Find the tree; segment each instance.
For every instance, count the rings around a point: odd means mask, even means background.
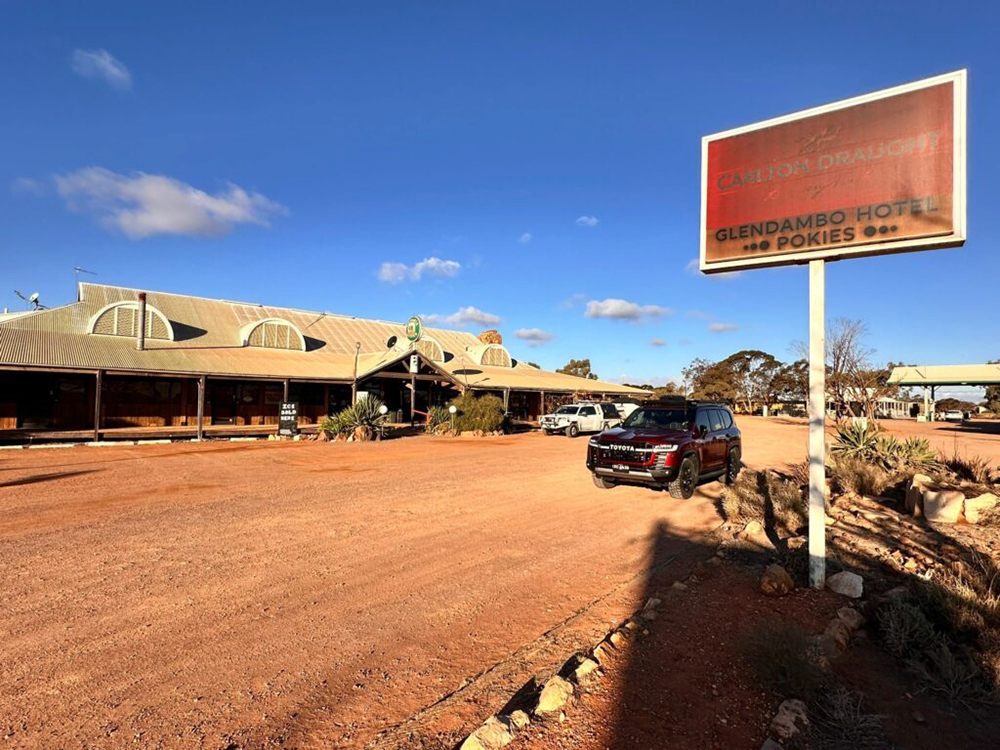
[[[829,327],[826,339],[827,373],[826,377],[827,393],[833,404],[838,417],[845,414],[852,417],[865,416],[872,420],[876,419],[878,399],[894,396],[899,389],[887,382],[893,365],[880,368],[873,365],[871,360],[875,352],[865,346],[864,339],[867,334],[866,326],[862,321],[840,318]]]
[[[526,364],[533,367],[537,369],[541,369],[539,364],[535,363],[536,362],[527,361]]]
[[[804,359],[799,359],[792,363],[782,365],[773,379],[772,386],[775,392],[777,401],[806,402],[808,397],[809,377],[808,361]]]
[[[756,404],[769,406],[778,400],[775,380],[783,365],[773,355],[757,350],[743,350],[732,355],[718,364],[730,372],[736,400],[746,413],[753,413]]]
[[[589,358],[579,360],[571,359],[563,368],[556,370],[556,372],[597,381],[598,375],[591,371],[591,363]]]
[[[996,385],[986,387],[985,398],[985,407],[995,415],[1000,416],[1000,386]],[[988,362],[990,364],[1000,364],[1000,360]]]
[[[725,361],[713,363],[703,359],[696,359],[683,372],[684,377],[690,393],[690,398],[697,400],[719,401],[734,404],[739,397],[735,374],[729,362]]]

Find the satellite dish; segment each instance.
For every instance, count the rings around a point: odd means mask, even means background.
[[[31,294],[28,301],[32,303],[37,303],[39,298],[39,294],[40,293],[36,292]]]
[[[37,291],[29,295],[31,296],[26,296],[18,290],[14,290],[17,297],[29,303],[35,310],[46,309],[44,305],[39,302],[39,294]]]
[[[394,335],[389,337],[386,343],[387,348],[392,348],[396,345],[397,341],[397,336]]]

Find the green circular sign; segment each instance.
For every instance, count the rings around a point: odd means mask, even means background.
[[[412,342],[416,342],[422,337],[422,320],[417,316],[412,316],[407,322],[405,330],[407,339]]]

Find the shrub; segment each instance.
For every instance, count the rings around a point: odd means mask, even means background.
[[[450,426],[451,415],[447,408],[438,406],[434,406],[429,409],[426,425],[426,431],[430,433],[435,433],[443,426]]]
[[[385,423],[387,416],[380,413],[382,403],[379,399],[368,397],[359,400],[353,405],[346,408],[337,414],[326,417],[320,422],[319,429],[332,437],[352,434],[359,428],[364,428],[367,437],[371,439],[375,434],[377,429]]]
[[[960,479],[983,485],[991,484],[993,480],[993,471],[989,460],[980,456],[961,457],[955,454],[948,458],[944,458],[942,462],[945,468],[951,471]]]
[[[889,471],[900,471],[908,469],[929,469],[937,464],[937,456],[926,439],[918,438],[909,438],[902,441],[892,436],[880,433],[879,428],[863,422],[851,422],[839,428],[836,440],[830,448],[836,460],[846,458],[875,464]]]
[[[865,713],[861,711],[862,695],[839,686],[826,691],[810,705],[810,724],[807,744],[810,750],[881,750],[892,746],[885,736],[879,716]]]
[[[738,477],[735,483],[724,488],[722,494],[723,511],[728,519],[734,521],[746,521],[757,520],[764,523],[773,518],[774,522],[783,526],[789,531],[793,532],[807,522],[807,504],[805,492],[795,481],[783,479],[772,472],[760,471],[743,471]]]
[[[889,473],[879,466],[858,458],[852,457],[843,454],[835,458],[830,468],[828,467],[834,488],[843,493],[852,493],[860,495],[878,496],[882,494],[892,481]]]
[[[485,432],[494,432],[502,429],[505,422],[505,413],[503,402],[499,397],[491,395],[478,396],[468,391],[451,402],[457,409],[455,417],[455,427],[459,432],[481,430]]]
[[[823,672],[811,655],[811,640],[799,625],[771,616],[757,622],[748,629],[738,641],[738,649],[753,670],[763,687],[783,697],[795,697],[808,699],[814,696],[825,678]]]
[[[879,635],[886,649],[896,657],[906,660],[914,657],[929,643],[938,638],[934,627],[921,608],[905,601],[894,600],[876,610],[876,617]]]

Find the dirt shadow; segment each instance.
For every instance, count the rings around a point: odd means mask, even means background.
[[[4,482],[0,482],[0,488],[21,486],[57,480],[70,477],[94,473],[101,471],[98,469],[86,469],[88,470],[68,471],[34,475],[15,480]]]

